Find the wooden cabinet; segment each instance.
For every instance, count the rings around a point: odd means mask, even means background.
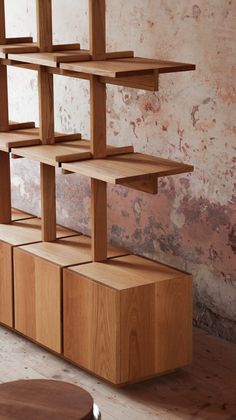
[[[20,332],[41,344],[58,353],[62,352],[62,329],[61,325],[62,319],[62,268],[68,266],[78,264],[83,264],[91,261],[91,239],[80,234],[76,236],[65,238],[50,243],[42,242],[14,249],[14,268],[15,274],[14,278],[15,300],[15,329]],[[110,257],[124,255],[125,251],[109,247],[109,253]]]
[[[64,355],[80,366],[117,385],[134,382],[166,372],[170,371],[190,363],[192,358],[192,283],[191,276],[173,269],[137,256],[127,256],[116,258],[103,263],[93,263],[69,268],[64,270],[63,280],[64,306],[63,312],[64,322]]]
[[[37,218],[23,219],[27,217],[26,213],[13,212],[14,219],[18,217],[23,220],[16,220],[9,224],[0,224],[0,323],[12,327],[14,326],[13,301],[14,303],[13,284],[14,273],[13,260],[13,249],[19,246],[41,241],[41,220]],[[76,233],[68,229],[58,226],[57,227],[57,236],[61,237],[73,235]]]

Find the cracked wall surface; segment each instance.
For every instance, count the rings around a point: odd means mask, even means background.
[[[119,145],[133,144],[136,151],[178,160],[195,166],[195,173],[161,179],[159,185],[159,195],[153,196],[120,187],[109,187],[108,218],[109,239],[113,243],[148,257],[191,272],[194,278],[194,323],[225,338],[236,341],[236,143],[236,61],[235,54],[236,32],[236,0],[181,0],[137,0],[123,1],[107,0],[107,40],[108,50],[135,49],[135,55],[195,63],[198,69],[194,72],[165,75],[160,76],[160,89],[158,93],[149,93],[139,90],[109,86],[107,90],[107,122],[109,143]],[[57,77],[55,79],[55,101],[56,129],[68,132],[81,131],[84,137],[89,138],[89,82]],[[58,172],[57,181],[57,201],[58,221],[86,233],[90,233],[90,184],[88,179],[74,175],[63,176]],[[66,0],[54,0],[54,42],[81,42],[82,47],[88,47],[87,1]],[[19,69],[9,69],[10,116],[16,120],[38,120],[37,80],[35,72]],[[40,215],[39,190],[39,169],[37,164],[22,159],[12,162],[13,205]],[[7,0],[8,32],[10,36],[35,34],[35,13],[33,0]]]

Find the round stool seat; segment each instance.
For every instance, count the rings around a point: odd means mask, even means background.
[[[81,388],[74,385],[63,382],[50,380],[21,380],[19,381],[5,383],[0,385],[0,419],[49,420],[82,420],[93,419],[93,400],[90,394]]]

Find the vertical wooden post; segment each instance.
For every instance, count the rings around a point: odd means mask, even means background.
[[[11,223],[11,192],[10,169],[10,157],[8,153],[0,151],[0,223]],[[0,131],[3,132],[8,131],[8,101],[7,78],[7,67],[3,65],[0,65]],[[0,0],[0,44],[5,44],[6,40],[5,25],[5,15],[4,0]]]
[[[93,261],[104,261],[107,257],[107,186],[105,182],[93,179],[91,181],[91,199],[92,221],[92,255]],[[106,157],[106,85],[99,82],[98,76],[90,76],[90,115],[91,137],[91,152],[94,158],[99,158]],[[89,0],[89,20],[90,42],[90,52],[93,60],[105,59],[106,49],[106,31],[105,0]]]
[[[103,261],[107,259],[107,186],[106,182],[94,179],[91,179],[91,198],[92,220],[92,255],[93,261]]]
[[[105,15],[106,11],[105,0],[89,0],[89,21],[90,43],[90,54],[92,55],[92,59],[95,60],[104,59],[106,50],[106,17]]]
[[[0,131],[8,131],[8,101],[7,80],[7,67],[3,65],[0,65]],[[0,43],[1,45],[6,43],[5,22],[5,15],[4,0],[0,0]]]
[[[53,50],[53,43],[52,20],[52,1],[50,0],[36,0],[37,23],[37,40],[40,50],[40,52],[49,52]]]
[[[41,187],[41,205],[42,227],[42,240],[46,242],[52,241],[56,239],[56,205],[55,207],[56,198],[55,167],[41,163],[40,165]]]
[[[7,152],[0,151],[0,223],[10,223],[11,221],[11,192],[10,171],[10,156]]]
[[[56,204],[55,167],[41,163],[40,166],[41,192],[41,205],[42,227],[42,240],[48,242],[56,240]],[[53,75],[49,74],[46,67],[40,66],[38,74],[39,98],[39,111],[40,133],[40,137],[42,144],[52,144],[55,142],[54,135],[54,100]],[[52,42],[53,38],[52,29],[52,0],[36,0],[37,10],[37,35],[40,52],[49,52],[53,50]]]
[[[106,157],[106,109],[106,84],[100,83],[97,76],[90,76],[90,114],[91,148],[91,152],[94,158],[99,158]]]
[[[52,144],[55,142],[54,135],[54,96],[53,79],[53,75],[48,73],[47,67],[40,66],[38,73],[38,79],[39,101],[39,113],[40,135],[40,139],[43,144]]]

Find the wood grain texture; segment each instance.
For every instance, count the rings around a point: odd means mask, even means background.
[[[93,400],[90,394],[77,386],[60,381],[50,380],[25,380],[15,381],[0,385],[0,416],[2,419],[7,418],[10,420],[16,419],[16,412],[18,420],[36,419],[53,420],[89,420],[93,419]]]
[[[1,109],[0,116],[0,132],[4,132],[8,131],[9,118],[8,113],[8,93],[7,72],[7,67],[1,64],[0,65],[0,93],[1,91],[0,100],[0,111]]]
[[[119,382],[119,355],[117,351],[119,347],[119,297],[115,290],[110,289],[81,276],[77,275],[71,271],[64,270],[64,299],[64,352],[65,356],[74,362],[96,374],[114,383]]]
[[[22,246],[21,249],[38,257],[44,259],[57,265],[61,267],[65,267],[80,264],[88,263],[92,261],[91,248],[91,238],[80,234],[76,234],[75,236],[66,237],[50,243],[43,242],[31,244],[26,246]],[[108,249],[108,258],[120,256],[129,254],[125,250],[109,246]]]
[[[106,50],[106,5],[105,0],[89,0],[89,24],[90,46],[90,54],[92,55],[92,59],[99,59],[100,57],[104,57]]]
[[[53,79],[53,75],[47,72],[46,68],[41,66],[39,69],[38,76],[39,101],[39,113],[40,133],[40,137],[42,144],[52,144],[55,142],[54,137],[54,98]]]
[[[50,165],[55,166],[60,166],[60,163],[65,162],[70,162],[82,160],[91,158],[90,147],[90,143],[85,140],[75,140],[71,141],[69,140],[64,142],[58,142],[58,144],[33,146],[33,147],[12,148],[12,153],[33,160]]]
[[[5,7],[4,0],[0,0],[0,45],[3,44],[5,44],[6,39],[5,22]]]
[[[20,246],[41,241],[41,220],[37,218],[30,218],[26,220],[20,220],[12,222],[9,224],[0,224],[0,241],[3,241],[13,246]],[[57,225],[57,238],[62,238],[76,234],[75,232],[66,228]]]
[[[54,161],[60,158],[60,151],[62,156],[64,154],[68,154],[72,146],[78,147],[79,144],[81,147],[85,147],[87,143],[72,143],[72,141],[81,139],[81,134],[69,134],[55,133],[55,143],[64,143],[64,147],[59,147],[55,149],[47,148],[43,146],[39,149],[35,148],[29,148],[29,146],[41,145],[39,128],[30,127],[35,123],[13,123],[11,122],[9,126],[9,132],[0,133],[0,150],[7,152],[10,152],[12,148],[23,148],[24,153],[24,146],[27,146],[27,151],[35,151],[35,152],[39,150],[48,151],[45,155],[52,156]],[[25,157],[33,158],[34,154],[32,152],[32,156],[28,153]],[[76,152],[75,148],[72,150]],[[89,145],[87,149],[89,151]],[[17,151],[18,154],[21,151]],[[51,150],[50,154],[49,150]]]
[[[23,251],[19,248],[14,248],[14,270],[15,274],[14,279],[15,301],[15,329],[51,349],[57,352],[61,352],[61,276],[60,267],[31,255]]]
[[[184,276],[180,279],[173,279],[156,285],[155,297],[156,301],[155,310],[155,371],[163,372],[174,369],[178,366],[188,366],[192,361],[192,282],[190,276]]]
[[[114,156],[103,159],[97,159],[81,162],[65,163],[62,165],[63,169],[73,172],[109,183],[116,184],[125,184],[132,181],[145,180],[151,176],[155,178],[193,171],[193,166],[177,162],[171,160],[138,153],[133,153],[131,154],[123,154],[119,156]]]
[[[0,322],[10,327],[13,327],[13,289],[12,268],[12,249],[10,245],[6,243],[0,241]]]
[[[159,77],[158,73],[153,72],[152,74],[131,76],[112,78],[103,76],[99,77],[100,82],[104,83],[109,84],[120,86],[133,88],[147,91],[151,91],[153,92],[158,91],[159,87]]]
[[[11,189],[10,168],[10,158],[8,153],[0,151],[0,223],[10,223],[11,219]]]
[[[25,129],[15,129],[4,133],[0,133],[0,150],[4,151],[5,152],[10,152],[11,148],[22,147],[29,145],[36,145],[41,143],[40,140],[39,129],[35,128],[29,128]]]
[[[17,43],[14,45],[15,44],[9,45],[11,44],[0,45],[0,52],[4,54],[4,55],[13,54],[33,53],[35,53],[39,51],[37,44],[33,43],[23,43],[21,44]]]
[[[64,355],[80,366],[117,385],[135,382],[187,365],[191,362],[192,347],[191,312],[192,299],[191,292],[191,276],[167,266],[136,256],[125,256],[98,263],[86,264],[65,269],[63,274],[64,284]]]
[[[94,75],[107,77],[114,78],[118,77],[135,76],[146,74],[153,74],[153,71],[158,71],[158,73],[165,73],[195,70],[195,66],[191,64],[159,60],[147,59],[145,58],[135,57],[133,58],[129,58],[109,60],[92,61],[84,62],[64,63],[59,66],[63,69]]]
[[[58,47],[58,51],[48,52],[36,52],[32,53],[27,51],[19,56],[18,54],[10,53],[8,55],[9,60],[20,61],[18,62],[36,65],[46,66],[54,68],[58,68],[59,63],[87,61],[91,59],[89,52],[85,50],[78,50],[73,49],[70,51],[66,50],[66,51],[61,50],[60,51]]]
[[[55,171],[55,167],[46,164],[40,163],[40,179],[41,201],[41,206],[42,228],[42,240],[48,242],[56,240],[56,188]]]
[[[107,183],[93,179],[91,181],[91,209],[92,213],[91,217],[92,229],[92,257],[93,261],[102,261],[106,260],[107,256]]]
[[[94,158],[100,158],[106,156],[106,96],[106,86],[100,82],[96,76],[91,76],[90,81],[90,123],[91,137],[91,152]]]
[[[41,52],[48,52],[52,51],[53,40],[52,25],[52,0],[36,0],[36,4],[37,26],[37,41]]]
[[[74,264],[83,264],[91,261],[91,242],[90,238],[80,235],[76,235],[50,243],[36,243],[26,246],[18,247],[14,249],[14,268],[16,324],[15,328],[22,333],[51,349],[57,352],[61,352],[61,339],[62,335],[61,324],[61,319],[63,311],[61,306],[62,296],[61,294],[62,286],[61,282],[62,268]],[[112,257],[126,254],[122,249],[109,248],[109,256]],[[26,303],[30,300],[30,304]]]
[[[27,377],[31,379],[38,378],[55,380],[60,374],[60,380],[80,385],[92,395],[102,412],[102,420],[156,420],[199,419],[216,420],[234,419],[236,410],[236,403],[235,399],[236,387],[235,379],[236,375],[236,345],[218,337],[210,335],[202,330],[194,328],[194,362],[189,366],[167,375],[137,384],[121,388],[115,388],[98,379],[90,374],[72,365],[39,347],[28,343],[23,337],[18,336],[0,326],[0,373],[3,383]],[[28,393],[24,392],[24,395],[28,402]]]

